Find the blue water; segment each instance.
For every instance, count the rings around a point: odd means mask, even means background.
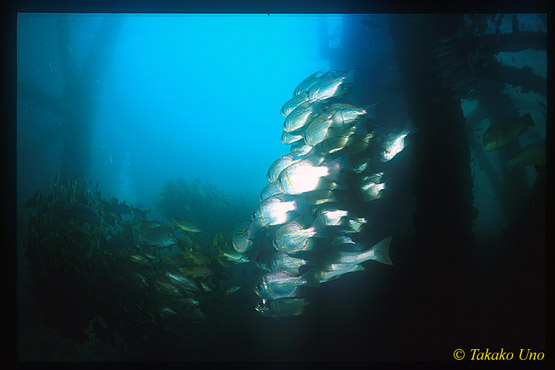
[[[153,202],[164,182],[180,177],[186,180],[200,179],[234,191],[259,192],[267,182],[265,176],[269,163],[289,150],[280,141],[283,119],[279,112],[282,103],[289,99],[296,84],[314,71],[329,69],[329,63],[317,56],[317,21],[337,22],[338,17],[243,15],[116,15],[80,15],[20,14],[18,21],[18,80],[29,81],[48,94],[55,97],[60,95],[64,85],[62,66],[56,51],[57,26],[62,18],[67,24],[68,42],[66,46],[72,59],[72,69],[78,74],[90,49],[93,37],[104,17],[116,17],[120,27],[113,35],[113,52],[102,61],[96,109],[89,113],[94,115],[94,128],[89,177],[100,181],[105,193],[120,193],[123,199],[134,200],[146,206]],[[37,152],[24,151],[25,146],[42,140],[39,132],[57,118],[41,114],[42,120],[34,120],[20,112],[19,133],[19,169],[24,172],[26,162],[36,160]],[[52,176],[56,172],[58,147],[54,147],[57,136],[44,145],[46,171]],[[122,186],[121,173],[126,173],[127,179]]]

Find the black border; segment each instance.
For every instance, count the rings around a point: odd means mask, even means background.
[[[153,367],[159,368],[161,364],[151,363],[27,363],[17,362],[16,319],[16,247],[16,153],[16,33],[18,12],[74,13],[205,13],[320,14],[339,13],[343,14],[386,13],[548,13],[548,41],[553,31],[553,14],[550,1],[456,1],[378,1],[332,0],[314,1],[302,0],[298,1],[286,0],[257,1],[253,0],[233,1],[218,0],[214,1],[138,0],[111,1],[107,0],[94,0],[69,2],[60,0],[34,1],[1,1],[2,57],[3,82],[1,131],[2,145],[2,166],[0,188],[2,196],[0,226],[0,244],[3,248],[1,270],[3,274],[1,283],[4,306],[7,310],[2,316],[0,352],[2,360],[11,368],[64,367],[140,368]],[[469,362],[453,362],[409,363],[404,362],[382,363],[335,362],[329,365],[339,368],[359,368],[371,366],[375,368],[469,368]],[[185,368],[190,366],[207,368],[236,366],[261,368],[262,363],[240,362],[230,364],[205,362],[192,364],[182,363],[164,363],[163,367]],[[553,103],[548,100],[548,119],[547,128],[548,156],[552,159],[553,128]],[[546,361],[534,364],[545,369],[554,357],[552,332],[547,332]],[[303,362],[298,364],[280,363],[263,363],[264,368],[298,366],[320,368],[328,364]],[[553,48],[548,48],[548,98],[552,96],[550,83],[553,72]],[[554,288],[548,278],[547,287],[547,313],[554,311],[550,295]],[[546,248],[547,277],[549,274],[549,264],[553,256],[552,248]],[[551,166],[548,159],[548,190],[552,186]],[[503,367],[523,368],[524,364],[504,363]],[[472,363],[472,367],[491,367],[492,363]],[[553,246],[552,233],[548,231],[547,246]],[[549,190],[547,196],[549,210],[553,200]],[[552,226],[552,220],[548,211],[547,224]],[[547,329],[552,324],[548,314]]]

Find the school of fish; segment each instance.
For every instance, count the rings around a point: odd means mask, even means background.
[[[279,317],[301,315],[309,303],[304,287],[315,287],[349,273],[364,270],[363,263],[370,260],[390,265],[389,248],[392,239],[391,235],[381,240],[374,240],[364,231],[368,220],[355,213],[353,204],[371,206],[372,201],[382,197],[386,188],[384,177],[389,162],[404,149],[408,130],[386,133],[384,128],[379,126],[374,105],[366,105],[351,94],[354,81],[353,72],[335,71],[318,71],[303,80],[295,89],[292,98],[282,105],[281,113],[285,118],[281,139],[284,144],[291,145],[289,152],[278,158],[270,165],[267,175],[268,183],[260,193],[260,202],[251,219],[238,225],[233,234],[233,247],[237,253],[249,255],[263,271],[253,290],[261,300],[254,310],[265,316]]]

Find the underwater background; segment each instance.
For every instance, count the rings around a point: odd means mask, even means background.
[[[448,15],[268,15],[56,14],[19,13],[17,19],[17,344],[19,361],[235,360],[452,360],[454,349],[484,348],[545,352],[545,194],[547,103],[546,14]],[[387,164],[387,188],[382,197],[359,206],[368,221],[358,242],[368,248],[389,235],[391,265],[365,260],[361,269],[316,287],[305,287],[310,304],[291,315],[265,316],[254,310],[259,300],[253,289],[264,273],[256,247],[242,256],[233,243],[238,224],[255,218],[271,163],[290,152],[282,140],[285,119],[279,112],[301,82],[317,71],[345,71],[354,75],[352,93],[365,106],[375,105],[375,121],[384,132],[410,132],[405,148]],[[348,196],[337,204],[357,203]]]

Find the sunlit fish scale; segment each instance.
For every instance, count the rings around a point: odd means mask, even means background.
[[[316,277],[319,281],[321,283],[336,279],[345,274],[352,272],[361,271],[365,270],[363,266],[356,264],[345,264],[339,263],[341,264],[331,264],[321,268],[316,271],[317,276]]]
[[[381,156],[383,161],[386,162],[392,159],[405,148],[405,143],[404,139],[408,134],[408,130],[404,130],[398,134],[391,134],[386,137],[382,145],[383,149]]]
[[[303,140],[302,142],[298,142],[292,145],[290,149],[290,154],[296,159],[310,155],[313,155],[311,154],[313,147],[309,145],[307,145]]]
[[[359,158],[358,160],[350,162],[354,165],[353,166],[351,170],[356,173],[360,173],[364,172],[367,168],[369,164],[370,161],[366,158]]]
[[[309,123],[312,114],[315,113],[317,106],[316,104],[310,104],[306,103],[298,106],[288,115],[284,121],[283,126],[284,131],[288,132],[292,132],[300,129]]]
[[[380,183],[382,182],[382,180],[384,173],[382,172],[377,172],[379,173],[374,173],[363,177],[362,179],[363,183],[367,182]]]
[[[312,120],[305,130],[304,133],[304,139],[306,144],[311,146],[315,146],[316,144],[320,143],[326,139],[328,131],[332,124],[331,115],[329,112],[323,112]]]
[[[362,184],[361,188],[361,192],[365,201],[369,201],[380,198],[382,193],[381,192],[386,188],[385,183],[378,183],[371,181],[367,181]]]
[[[283,143],[287,145],[292,144],[299,141],[304,139],[302,135],[300,134],[295,134],[284,131],[282,133],[281,139]]]
[[[238,225],[234,230],[232,238],[232,244],[235,250],[239,253],[244,253],[249,250],[253,247],[253,243],[250,239],[251,235],[250,234],[250,229],[251,221],[245,221]]]
[[[307,245],[308,240],[317,234],[317,229],[313,226],[304,229],[298,222],[294,221],[280,227],[274,234],[273,246],[277,251],[282,252],[291,253],[310,249],[311,244]]]
[[[268,170],[267,174],[267,178],[272,184],[276,181],[282,170],[294,163],[298,162],[301,159],[296,159],[290,154],[282,156],[273,162]]]
[[[283,270],[287,270],[297,275],[300,268],[308,263],[308,261],[304,259],[300,258],[290,257],[287,253],[283,252],[276,252],[272,257],[269,264],[271,271]]]
[[[344,76],[337,77],[320,80],[308,90],[308,99],[312,102],[327,99],[335,96],[339,96],[343,93],[341,85],[344,81],[346,77]]]
[[[350,236],[346,235],[339,235],[337,236],[336,236],[332,239],[331,244],[332,248],[336,248],[336,247],[348,244],[350,245],[352,244],[356,244]]]
[[[282,200],[279,194],[268,198],[261,202],[254,214],[254,220],[262,227],[284,224],[292,219],[295,215],[295,211],[299,210],[298,200]]]
[[[313,191],[305,193],[304,196],[307,202],[311,205],[320,205],[326,203],[333,202],[337,201],[334,194],[332,189],[318,189]]]
[[[343,149],[343,148],[347,146],[352,139],[349,139],[353,136],[338,136],[336,137],[331,137],[319,143],[315,147],[318,153],[325,154],[331,154]]]
[[[256,306],[255,310],[264,316],[277,317],[282,317],[295,316],[302,315],[305,311],[305,307],[309,305],[309,301],[305,298],[281,298],[283,299],[272,300],[262,299],[261,303]]]
[[[334,263],[351,264],[359,264],[366,261],[370,260],[374,260],[382,263],[391,265],[392,262],[389,256],[389,248],[392,237],[387,237],[370,248],[368,250],[360,252],[338,252],[338,257],[333,261]]]
[[[320,179],[331,174],[327,166],[317,166],[313,164],[311,160],[305,159],[293,164],[283,170],[280,174],[276,182],[277,187],[282,193],[294,195],[316,190],[320,185]]]
[[[363,245],[353,242],[338,243],[337,241],[333,241],[330,247],[337,251],[356,252],[361,252],[366,249]]]
[[[348,212],[346,210],[334,208],[329,208],[320,208],[319,213],[323,221],[326,226],[336,226],[341,225],[341,221],[343,218],[348,216]]]
[[[283,270],[278,270],[266,274],[260,279],[255,288],[254,291],[260,298],[267,299],[276,299],[292,297],[297,293],[297,288],[308,283],[308,281],[302,277],[293,276],[290,272]]]
[[[260,200],[262,201],[274,195],[280,194],[281,192],[277,187],[275,183],[268,183],[263,189],[260,194]]]
[[[334,108],[330,111],[334,114],[332,116],[333,122],[334,127],[341,127],[345,125],[348,125],[354,122],[359,116],[367,114],[367,110],[362,108],[354,107],[356,106],[351,106],[351,108],[344,109],[340,109]]]
[[[347,218],[343,219],[341,224],[342,228],[341,228],[344,233],[358,233],[362,231],[362,228],[366,223],[367,222],[365,218],[356,217],[354,218]]]
[[[352,217],[346,210],[339,209],[332,207],[321,206],[321,207],[318,211],[319,216],[318,216],[323,224],[327,226],[336,228],[336,231],[340,231],[347,234],[360,232],[363,225],[367,222],[365,218],[356,217]]]
[[[282,116],[286,117],[294,110],[299,106],[308,100],[308,98],[307,93],[301,93],[303,94],[296,95],[287,101],[282,107],[280,112]]]
[[[295,88],[294,92],[294,96],[297,95],[304,93],[310,89],[314,84],[318,82],[320,77],[324,74],[322,71],[317,71],[306,78]]]

